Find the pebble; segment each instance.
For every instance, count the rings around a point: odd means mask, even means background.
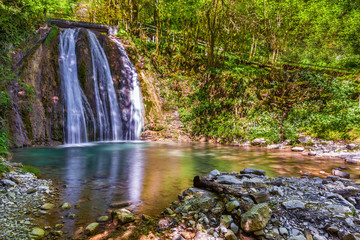
[[[40,228],[32,228],[34,219],[29,217],[28,213],[35,213],[39,215],[47,213],[43,211],[39,211],[44,204],[47,198],[50,196],[46,189],[52,189],[52,182],[48,180],[37,179],[36,176],[30,173],[25,173],[14,171],[4,174],[4,178],[0,181],[3,185],[3,189],[9,193],[0,192],[0,239],[4,240],[11,239],[28,239],[29,234],[33,232],[34,238],[37,238],[39,233],[41,235],[44,230]]]

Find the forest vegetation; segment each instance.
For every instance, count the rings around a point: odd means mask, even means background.
[[[59,0],[2,0],[0,4],[0,97],[0,119],[2,127],[0,133],[0,154],[5,154],[10,143],[7,128],[7,113],[11,107],[11,100],[7,91],[7,84],[17,78],[12,65],[12,57],[48,18],[58,18],[107,24],[118,26],[118,35],[130,41],[137,50],[138,55],[130,56],[137,62],[141,54],[145,59],[145,68],[155,73],[160,83],[161,96],[165,99],[163,106],[164,110],[177,110],[187,130],[197,138],[204,137],[222,142],[240,141],[263,137],[273,142],[289,139],[295,141],[300,134],[331,140],[357,140],[360,134],[360,111],[359,107],[360,85],[359,71],[360,63],[360,2],[351,0],[280,0],[179,0]]]

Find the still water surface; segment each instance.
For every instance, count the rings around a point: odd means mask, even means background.
[[[332,168],[344,166],[343,160],[316,159],[286,150],[271,150],[256,148],[246,149],[237,147],[202,144],[186,144],[139,142],[120,142],[116,143],[100,143],[77,146],[66,146],[42,148],[31,148],[15,151],[13,161],[37,167],[41,170],[43,178],[49,178],[59,186],[67,185],[60,188],[61,197],[60,202],[68,202],[73,206],[79,203],[80,209],[71,208],[70,212],[79,216],[74,220],[65,220],[65,229],[71,231],[77,226],[92,222],[99,216],[108,214],[108,207],[111,202],[130,201],[137,212],[143,213],[154,216],[158,214],[173,201],[177,199],[177,195],[190,186],[195,175],[202,175],[214,169],[226,172],[239,171],[247,167],[264,169],[269,177],[286,176],[299,176],[300,171],[308,171],[317,174],[321,171],[331,172]],[[55,212],[50,216],[44,216],[44,224],[53,224],[50,219],[59,219],[59,216],[65,216],[67,212]]]

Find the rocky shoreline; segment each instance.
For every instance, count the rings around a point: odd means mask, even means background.
[[[97,232],[90,232],[91,227],[78,239],[86,239],[85,235],[91,239],[175,239],[179,240],[188,239],[215,239],[225,239],[229,240],[242,239],[269,239],[314,240],[337,239],[347,240],[354,239],[360,239],[360,184],[351,180],[331,175],[323,179],[317,177],[311,178],[305,175],[300,178],[286,177],[268,178],[263,170],[246,168],[239,173],[235,172],[227,173],[214,170],[202,178],[194,177],[194,187],[189,188],[179,195],[179,200],[173,203],[161,213],[161,218],[155,220],[144,216],[136,216],[125,208],[112,211],[112,221],[109,220],[106,232],[90,237]],[[143,233],[139,237],[139,232]]]
[[[0,173],[2,176],[0,182],[0,239],[6,240],[9,239],[39,239],[46,233],[36,224],[36,218],[46,213],[46,211],[41,209],[41,206],[51,198],[53,197],[54,191],[51,180],[38,179],[34,174],[24,171],[21,164],[10,164],[9,162],[2,160],[1,162],[4,167],[11,171]]]

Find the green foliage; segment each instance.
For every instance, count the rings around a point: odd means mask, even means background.
[[[6,91],[0,91],[0,120],[3,119],[5,119],[7,117],[7,113],[11,110],[12,106],[11,99],[9,93]]]
[[[22,168],[23,171],[26,172],[32,173],[38,177],[42,176],[41,175],[41,174],[40,170],[33,166],[29,165],[24,165]]]
[[[2,156],[6,157],[7,153],[8,153],[8,149],[10,145],[10,137],[8,128],[6,126],[4,121],[2,119],[2,122],[0,122],[0,156]]]
[[[10,170],[10,167],[1,162],[0,163],[0,173],[10,172],[11,168]]]
[[[59,28],[57,26],[53,26],[51,30],[44,43],[46,46],[50,45],[57,36],[58,36],[59,32]]]

